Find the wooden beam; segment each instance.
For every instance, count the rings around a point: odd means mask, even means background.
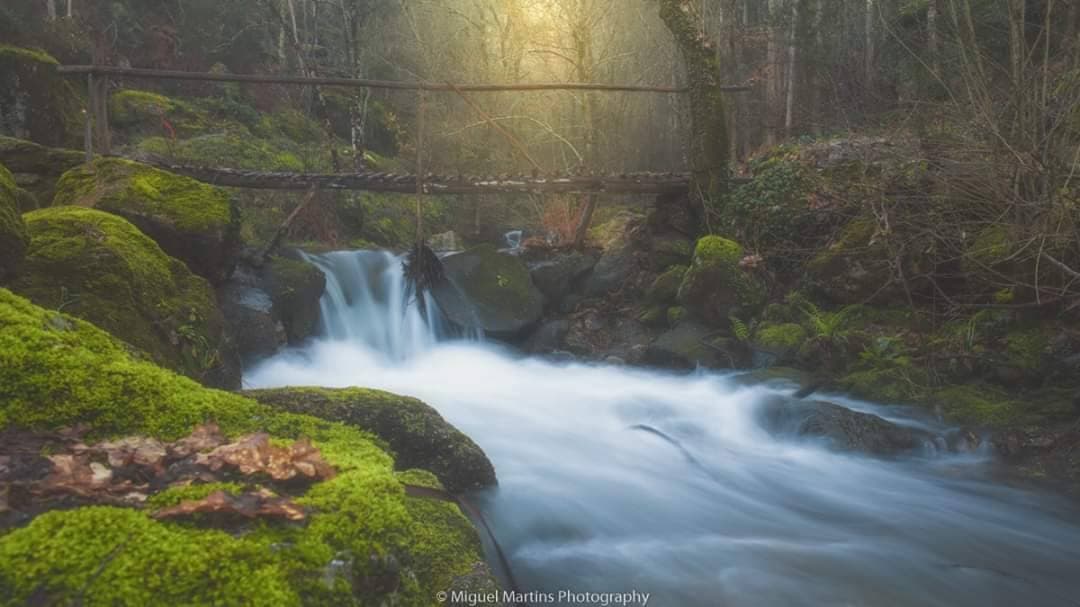
[[[439,195],[503,193],[558,193],[675,194],[688,192],[689,173],[632,173],[623,175],[475,176],[426,175],[422,180],[425,195]],[[416,195],[418,180],[415,175],[372,172],[341,174],[287,173],[172,165],[165,163],[150,163],[159,168],[214,185],[243,188],[299,191],[314,188],[328,190],[359,190]]]
[[[562,90],[580,90],[622,92],[676,93],[684,93],[689,91],[684,87],[650,86],[587,83],[533,83],[511,84],[458,84],[423,82],[409,82],[365,79],[210,73],[86,65],[59,66],[58,71],[63,74],[92,74],[136,78],[228,82],[242,82],[259,84],[314,85],[410,90],[445,91],[487,92]],[[751,90],[750,86],[724,86],[719,89],[726,92],[739,92]]]

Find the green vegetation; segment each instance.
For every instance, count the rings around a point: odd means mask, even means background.
[[[685,275],[678,293],[678,300],[691,312],[712,324],[720,325],[733,313],[748,317],[757,313],[764,304],[764,289],[758,282],[744,271],[739,265],[744,255],[742,247],[736,242],[717,236],[706,236],[699,240],[696,246],[692,263]]]
[[[17,188],[11,174],[4,166],[0,164],[0,281],[14,274],[22,261],[29,242],[28,232],[21,216],[17,196]]]
[[[153,361],[195,379],[229,387],[238,384],[238,377],[228,377],[226,354],[221,351],[224,329],[213,291],[206,281],[192,274],[183,263],[167,256],[156,243],[122,218],[96,210],[77,207],[56,207],[28,213],[25,217],[31,238],[23,272],[10,288],[43,307],[64,311],[89,321],[147,353]]]
[[[197,424],[214,420],[231,436],[262,429],[279,438],[309,437],[338,475],[312,487],[297,501],[310,512],[306,525],[255,522],[245,533],[235,534],[202,527],[197,519],[187,523],[156,522],[143,511],[100,507],[51,512],[37,517],[30,525],[0,536],[0,586],[9,590],[1,604],[19,605],[42,593],[59,602],[79,600],[89,605],[141,605],[158,601],[201,604],[372,604],[429,605],[433,594],[480,559],[479,542],[465,518],[449,503],[425,504],[407,496],[393,470],[393,460],[367,433],[338,423],[271,409],[242,396],[206,389],[132,356],[127,347],[84,321],[37,307],[5,290],[0,294],[0,428],[52,429],[89,422],[94,437],[143,434],[169,441],[185,435]],[[234,486],[198,486],[166,491],[150,501],[155,508]],[[409,473],[408,482],[433,480],[422,473]]]

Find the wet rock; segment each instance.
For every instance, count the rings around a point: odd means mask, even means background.
[[[445,315],[457,325],[483,330],[487,334],[498,339],[515,339],[538,322],[543,311],[544,297],[534,284],[524,263],[518,257],[498,252],[492,245],[482,245],[467,251],[446,257],[443,262],[448,280],[431,291]]]
[[[284,388],[280,389],[245,391],[245,395],[263,404],[288,412],[305,414],[358,427],[386,441],[395,455],[395,464],[398,469],[422,468],[433,472],[449,491],[457,492],[496,484],[494,468],[478,445],[443,419],[436,410],[418,400],[376,390],[352,389]]]
[[[523,347],[524,351],[535,354],[549,353],[557,350],[562,347],[563,342],[570,329],[571,323],[567,320],[554,320],[543,324],[529,336]]]
[[[761,413],[762,424],[773,433],[824,439],[833,448],[844,451],[852,451],[878,456],[893,456],[905,453],[919,451],[929,444],[936,444],[935,436],[928,432],[888,421],[876,415],[855,411],[829,402],[776,400],[766,404]]]
[[[664,367],[689,368],[700,366],[710,368],[741,368],[749,365],[749,352],[745,345],[733,338],[721,335],[708,327],[697,322],[684,320],[672,329],[659,336],[647,349],[644,354],[644,361],[650,364]]]
[[[694,250],[694,241],[681,234],[669,233],[653,237],[650,241],[650,263],[656,271],[662,271],[674,265],[685,265],[690,263]]]
[[[273,304],[274,313],[283,325],[290,344],[298,344],[314,334],[317,329],[320,316],[320,300],[325,290],[326,284],[325,275],[315,266],[302,260],[295,251],[286,250],[279,256],[275,256],[263,269],[261,273],[262,283]]]
[[[274,354],[289,341],[284,326],[274,313],[273,303],[269,294],[261,289],[240,284],[230,283],[218,290],[219,305],[238,349],[242,362],[246,366],[258,360]]]
[[[77,145],[82,129],[83,118],[79,96],[72,83],[55,70],[59,64],[56,58],[39,49],[23,48],[2,44],[0,48],[0,134],[32,140],[45,145]]]
[[[431,236],[427,241],[428,246],[435,252],[454,252],[463,250],[465,248],[463,243],[459,236],[453,231],[449,231]]]
[[[599,297],[622,289],[633,275],[640,270],[635,253],[637,245],[635,239],[642,222],[639,217],[629,214],[623,214],[614,218],[602,226],[604,251],[591,272],[584,280],[582,287],[583,294],[587,297]]]
[[[535,284],[547,299],[549,307],[557,308],[571,291],[574,285],[596,265],[597,261],[594,257],[580,253],[574,252],[567,254],[559,255],[551,259],[541,261],[530,264],[530,273]]]

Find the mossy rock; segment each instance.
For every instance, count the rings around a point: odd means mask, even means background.
[[[151,137],[140,140],[136,148],[137,155],[168,159],[173,162],[205,166],[270,171],[303,172],[307,169],[329,171],[328,163],[320,166],[309,167],[306,161],[307,151],[288,140],[271,141],[257,138],[243,132],[225,132],[204,134],[176,141],[163,137]]]
[[[385,441],[395,456],[396,465],[401,469],[422,468],[433,472],[449,490],[457,492],[493,485],[496,481],[494,469],[482,450],[468,437],[449,424],[432,408],[419,400],[376,390],[362,389],[284,388],[248,391],[243,394],[278,410],[305,414],[350,425],[371,433]]]
[[[137,163],[115,158],[102,158],[65,173],[58,184],[54,205],[73,205],[95,208],[124,217],[157,242],[166,253],[185,262],[191,270],[215,284],[223,282],[231,272],[238,243],[239,224],[237,210],[225,190]]]
[[[679,289],[685,277],[688,267],[684,265],[677,265],[669,268],[657,277],[652,283],[646,292],[646,300],[651,303],[656,304],[666,304],[675,302],[678,294]]]
[[[721,326],[727,323],[730,316],[750,317],[756,314],[764,304],[764,289],[760,282],[743,270],[739,264],[743,257],[743,249],[738,243],[719,236],[707,236],[700,239],[696,246],[692,263],[686,273],[678,292],[678,301],[694,316],[712,326]]]
[[[274,313],[283,323],[289,343],[297,344],[312,336],[317,331],[320,314],[320,300],[326,287],[326,277],[317,267],[305,261],[276,255],[263,269],[264,285],[272,300]]]
[[[4,166],[0,164],[0,283],[11,279],[15,274],[23,260],[29,243],[29,236],[19,208],[17,194],[18,190],[11,174]]]
[[[111,93],[109,101],[110,123],[121,141],[142,141],[149,136],[166,137],[171,140],[182,140],[213,132],[218,133],[224,132],[251,137],[250,127],[258,125],[259,115],[255,109],[228,96],[197,98],[178,98],[151,91],[132,89],[123,89]]]
[[[242,396],[209,389],[132,356],[124,344],[86,322],[41,308],[0,288],[0,430],[15,428],[46,430],[89,423],[92,437],[110,437],[138,434],[171,441],[188,434],[194,426],[213,419],[229,437],[263,429],[279,440],[309,437],[338,475],[313,486],[297,501],[309,512],[305,524],[254,523],[238,534],[204,527],[199,521],[176,523],[153,520],[150,511],[97,506],[42,514],[25,527],[0,535],[0,587],[5,588],[2,605],[35,603],[137,606],[152,604],[291,605],[431,605],[433,595],[471,574],[482,555],[478,538],[455,505],[406,496],[403,483],[438,485],[430,473],[412,472],[398,477],[390,457],[371,435],[342,424],[274,410]],[[189,488],[156,500],[158,505],[207,489]]]
[[[667,326],[668,322],[667,315],[667,306],[660,304],[652,304],[640,311],[636,316],[639,321],[643,324],[650,327],[662,327]]]
[[[647,349],[645,355],[645,362],[657,366],[684,369],[692,369],[696,367],[715,368],[743,368],[750,365],[750,353],[743,343],[734,338],[719,334],[708,327],[692,320],[683,320],[671,329],[658,337]]]
[[[518,257],[498,252],[493,245],[482,245],[467,251],[446,257],[443,262],[448,280],[433,290],[440,307],[449,319],[460,326],[479,329],[496,338],[515,338],[539,321],[543,311],[544,297],[534,284],[526,266]]]
[[[776,359],[777,363],[788,363],[793,362],[800,348],[808,338],[807,330],[799,324],[793,323],[764,323],[755,330],[752,343],[755,350],[766,352]]]
[[[50,205],[54,196],[56,183],[63,173],[85,162],[85,153],[73,150],[46,147],[27,140],[0,136],[0,163],[6,166],[14,175],[15,183],[35,196],[37,200],[36,208]]]
[[[239,363],[231,343],[225,338],[222,317],[209,283],[192,273],[183,263],[166,255],[156,243],[122,218],[100,211],[75,207],[51,207],[24,215],[31,238],[24,269],[10,289],[44,307],[62,310],[89,321],[147,353],[154,362],[210,385],[226,388],[239,388]]]
[[[896,236],[879,234],[877,220],[866,217],[857,217],[849,222],[840,232],[834,242],[814,256],[805,266],[808,283],[829,300],[837,304],[874,302],[881,303],[906,299],[907,294],[902,283],[895,279],[896,253],[886,245],[886,240],[892,238],[898,240]],[[933,248],[924,242],[907,242],[897,246],[905,276],[914,277],[929,275],[934,269],[934,259],[928,251]],[[926,280],[914,280],[907,284],[912,293],[920,294],[930,287]]]
[[[55,58],[43,51],[0,44],[0,134],[31,140],[44,145],[53,146],[77,145],[81,137],[83,124],[82,105],[78,92],[56,69],[59,64]]]
[[[650,242],[650,262],[655,269],[662,270],[675,265],[685,266],[691,262],[694,250],[694,241],[679,234],[666,234],[659,236],[654,236]]]
[[[942,415],[947,422],[983,427],[1001,427],[1014,424],[1021,420],[1024,406],[1000,388],[979,384],[965,384],[945,387],[934,391],[930,399],[931,403],[940,408]]]

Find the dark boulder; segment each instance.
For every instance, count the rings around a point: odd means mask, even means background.
[[[547,299],[549,307],[557,308],[572,290],[575,284],[595,266],[597,261],[594,257],[575,252],[553,257],[555,258],[540,261],[530,264],[530,272],[534,283]]]
[[[371,433],[386,442],[395,455],[395,466],[401,470],[420,468],[431,471],[449,491],[458,492],[496,484],[494,468],[478,445],[443,419],[435,409],[416,399],[370,389],[283,388],[247,391],[243,394],[263,404],[284,411],[309,415],[354,426]]]
[[[301,259],[295,251],[285,250],[281,256],[275,256],[261,271],[261,285],[269,295],[272,301],[275,314],[283,324],[289,344],[298,344],[316,333],[320,316],[320,300],[325,290],[326,284],[326,277],[319,268]]]
[[[37,201],[37,207],[46,207],[51,205],[57,182],[63,173],[85,162],[85,154],[79,151],[46,147],[27,140],[0,136],[0,164],[4,165],[13,173],[15,183],[33,194]],[[23,208],[24,213],[32,209]]]
[[[29,243],[30,238],[20,212],[16,195],[17,189],[7,169],[0,165],[0,282],[10,279],[15,273],[25,256]]]
[[[766,404],[761,412],[761,419],[765,429],[777,434],[824,439],[832,448],[843,451],[851,451],[877,456],[892,456],[919,451],[929,445],[938,444],[935,435],[923,430],[894,423],[872,414],[856,411],[831,403],[819,401],[774,400]]]
[[[662,334],[649,346],[644,354],[644,362],[657,366],[679,368],[694,368],[699,366],[709,368],[743,368],[750,364],[750,353],[747,347],[736,339],[722,335],[716,331],[694,321],[685,320],[680,322],[672,329]]]
[[[534,284],[525,264],[517,257],[499,252],[493,245],[482,245],[467,251],[446,257],[443,261],[447,279],[432,291],[441,309],[450,321],[463,327],[483,330],[486,334],[499,339],[515,339],[538,322],[543,312],[544,297]]]
[[[524,351],[533,354],[540,354],[553,352],[561,349],[564,341],[571,328],[571,323],[566,320],[553,320],[543,324],[532,333],[526,341],[523,347]]]
[[[283,324],[274,313],[273,303],[269,294],[260,288],[236,283],[229,283],[218,290],[218,301],[229,331],[232,336],[244,365],[249,365],[258,360],[273,355],[287,343],[286,331]]]

